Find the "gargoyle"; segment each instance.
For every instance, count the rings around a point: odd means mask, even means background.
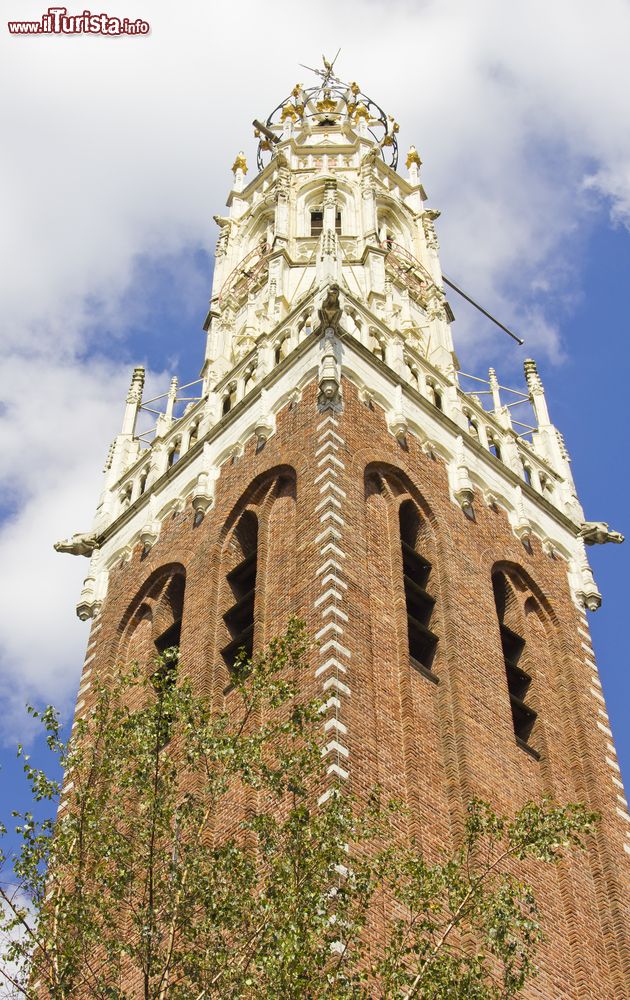
[[[587,545],[600,544],[604,544],[610,542],[618,544],[624,542],[624,535],[618,532],[609,530],[607,522],[584,522],[582,525],[578,534],[584,541]]]
[[[339,300],[339,286],[336,284],[330,284],[327,295],[319,310],[319,317],[324,330],[332,329],[337,331],[342,312]]]
[[[68,553],[74,555],[91,556],[94,550],[100,547],[97,536],[93,533],[75,533],[71,538],[60,541],[54,544],[54,549],[58,552]]]

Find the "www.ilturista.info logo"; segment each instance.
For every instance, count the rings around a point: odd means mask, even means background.
[[[119,35],[138,35],[147,34],[150,29],[149,23],[141,19],[120,18],[103,13],[95,14],[88,10],[76,15],[68,15],[66,7],[52,7],[42,16],[40,21],[8,21],[9,32],[13,34],[98,34],[114,36]]]

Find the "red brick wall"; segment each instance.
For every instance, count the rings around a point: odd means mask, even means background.
[[[548,940],[541,953],[542,972],[523,995],[528,997],[620,1000],[628,994],[629,857],[623,850],[624,826],[619,814],[598,703],[592,696],[586,620],[571,600],[564,561],[544,555],[536,538],[529,552],[512,533],[504,510],[487,508],[477,497],[473,522],[450,500],[446,470],[441,460],[426,455],[412,436],[402,447],[388,431],[382,410],[361,403],[353,386],[344,380],[344,409],[325,425],[335,432],[333,478],[322,481],[322,414],[317,409],[314,383],[277,417],[277,432],[258,451],[252,439],[243,456],[222,466],[214,507],[196,527],[190,506],[166,519],[158,542],[143,559],[139,550],[111,572],[107,597],[92,635],[88,670],[103,671],[124,652],[126,620],[146,596],[142,590],[151,574],[172,563],[185,568],[186,582],[181,649],[183,667],[201,690],[223,705],[229,676],[218,652],[225,643],[225,573],[235,562],[233,531],[242,510],[252,509],[259,521],[255,641],[259,645],[278,633],[291,612],[305,618],[313,636],[333,619],[341,624],[345,672],[339,675],[350,694],[338,694],[339,739],[350,754],[338,758],[360,795],[379,782],[387,793],[405,798],[411,812],[408,825],[401,820],[400,836],[415,835],[431,858],[455,845],[468,799],[474,794],[490,799],[498,809],[512,811],[529,798],[551,795],[561,801],[581,800],[602,811],[603,820],[588,854],[542,872],[531,866],[525,873],[538,886]],[[438,685],[409,665],[397,507],[409,498],[417,505],[423,523],[420,548],[433,565],[430,588],[437,600],[430,627],[440,636],[433,666]],[[515,612],[527,623],[527,668],[532,674],[531,702],[539,713],[532,742],[542,757],[537,761],[515,743],[491,574],[499,563],[507,568],[515,592]],[[342,618],[322,618],[322,530],[333,524],[343,583]],[[329,508],[337,516],[323,523],[323,483],[335,482],[340,503]],[[326,675],[315,677],[316,652],[308,688],[320,696]],[[245,802],[233,802],[225,827],[234,828]],[[370,473],[380,474],[382,489],[375,489]]]

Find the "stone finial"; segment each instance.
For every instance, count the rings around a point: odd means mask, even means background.
[[[111,469],[115,451],[116,445],[116,439],[110,445],[108,451],[103,471],[105,473]]]
[[[409,149],[407,155],[406,162],[406,166],[409,170],[412,164],[416,164],[418,168],[423,164],[414,144]]]
[[[536,362],[532,359],[526,359],[524,362],[524,371],[531,402],[538,425],[546,425],[550,422],[543,384],[538,372]]]
[[[390,431],[395,437],[400,444],[404,443],[408,430],[408,423],[403,411],[403,399],[402,386],[397,384],[394,394],[394,405],[393,412],[388,422]]]
[[[97,581],[99,566],[99,557],[96,553],[92,559],[89,571],[84,581],[82,589],[78,603],[76,607],[76,612],[80,620],[84,621],[97,616],[100,610],[102,602],[97,596],[97,592],[98,588]]]
[[[533,359],[529,358],[524,360],[524,371],[527,384],[531,392],[542,387],[536,363]]]
[[[500,410],[502,405],[500,395],[500,388],[495,369],[491,367],[489,370],[489,375],[488,380],[493,400],[493,407],[496,413]]]
[[[244,175],[248,172],[248,168],[244,151],[241,150],[237,155],[231,169],[234,174],[241,170]]]
[[[178,384],[178,380],[177,376],[173,376],[171,380],[167,400],[166,410],[164,415],[168,423],[172,422],[174,408],[177,397]]]
[[[518,485],[515,489],[515,498],[513,524],[514,533],[518,537],[520,541],[524,542],[530,539],[532,534],[532,527],[530,522],[526,515],[523,498],[522,488]]]
[[[409,181],[414,187],[420,184],[420,177],[419,173],[421,164],[421,160],[415,146],[412,145],[408,151],[406,161],[406,167],[408,171]]]
[[[145,376],[145,370],[143,366],[136,366],[133,371],[130,387],[127,395],[125,412],[123,420],[122,435],[134,436],[137,416],[142,400]]]
[[[267,399],[267,390],[262,389],[260,394],[259,415],[254,430],[257,440],[258,447],[261,447],[273,433],[274,427],[273,415],[271,413]]]
[[[199,473],[192,493],[191,500],[192,506],[196,514],[204,515],[214,502],[215,490],[215,481],[218,474],[218,470],[214,469],[214,476],[211,475],[209,471],[203,471]]]
[[[581,569],[581,587],[577,595],[587,609],[593,612],[598,610],[602,602],[602,596],[595,582],[592,571],[585,557]]]
[[[455,498],[465,512],[471,511],[474,498],[474,489],[465,460],[465,454],[463,438],[461,435],[457,438],[456,457],[455,484],[454,493]]]
[[[143,366],[136,366],[133,370],[129,391],[127,397],[127,403],[139,403],[141,400],[144,386],[145,376],[145,370]]]
[[[95,617],[100,607],[100,602],[96,600],[96,580],[92,574],[85,578],[79,601],[76,607],[76,611],[77,615],[82,622]]]
[[[234,175],[234,185],[233,187],[235,192],[241,192],[245,185],[245,176],[247,172],[247,162],[243,151],[241,150],[236,157],[232,166],[232,170]]]

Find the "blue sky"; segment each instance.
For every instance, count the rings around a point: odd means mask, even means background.
[[[444,271],[528,341],[521,349],[451,296],[457,319],[453,330],[463,369],[483,375],[492,364],[504,383],[521,386],[523,358],[536,357],[553,418],[565,436],[585,514],[629,534],[627,445],[628,279],[630,268],[630,135],[627,124],[629,8],[620,1],[559,0],[555,3],[445,0],[420,4],[322,0],[317,24],[287,0],[212,10],[190,0],[179,5],[108,3],[108,11],[147,18],[152,32],[143,38],[0,38],[0,92],[6,96],[0,115],[5,142],[0,165],[2,213],[0,440],[0,551],[5,583],[0,621],[0,693],[4,700],[0,753],[2,798],[14,799],[13,742],[28,735],[21,706],[27,700],[56,702],[67,713],[74,699],[88,629],[73,614],[87,562],[53,553],[52,542],[89,526],[100,488],[100,474],[109,442],[118,430],[131,366],[143,362],[150,368],[149,390],[162,391],[173,372],[186,381],[197,376],[203,353],[203,324],[210,287],[216,213],[223,212],[236,150],[245,149],[252,173],[255,156],[250,120],[266,116],[306,73],[297,63],[313,63],[342,46],[338,67],[400,121],[402,151],[413,142],[421,153],[429,204],[443,211],[438,226]],[[624,635],[630,542],[589,550],[604,606],[589,618],[622,769],[630,773],[628,657]],[[7,0],[8,16],[39,16],[44,7],[31,0]]]

